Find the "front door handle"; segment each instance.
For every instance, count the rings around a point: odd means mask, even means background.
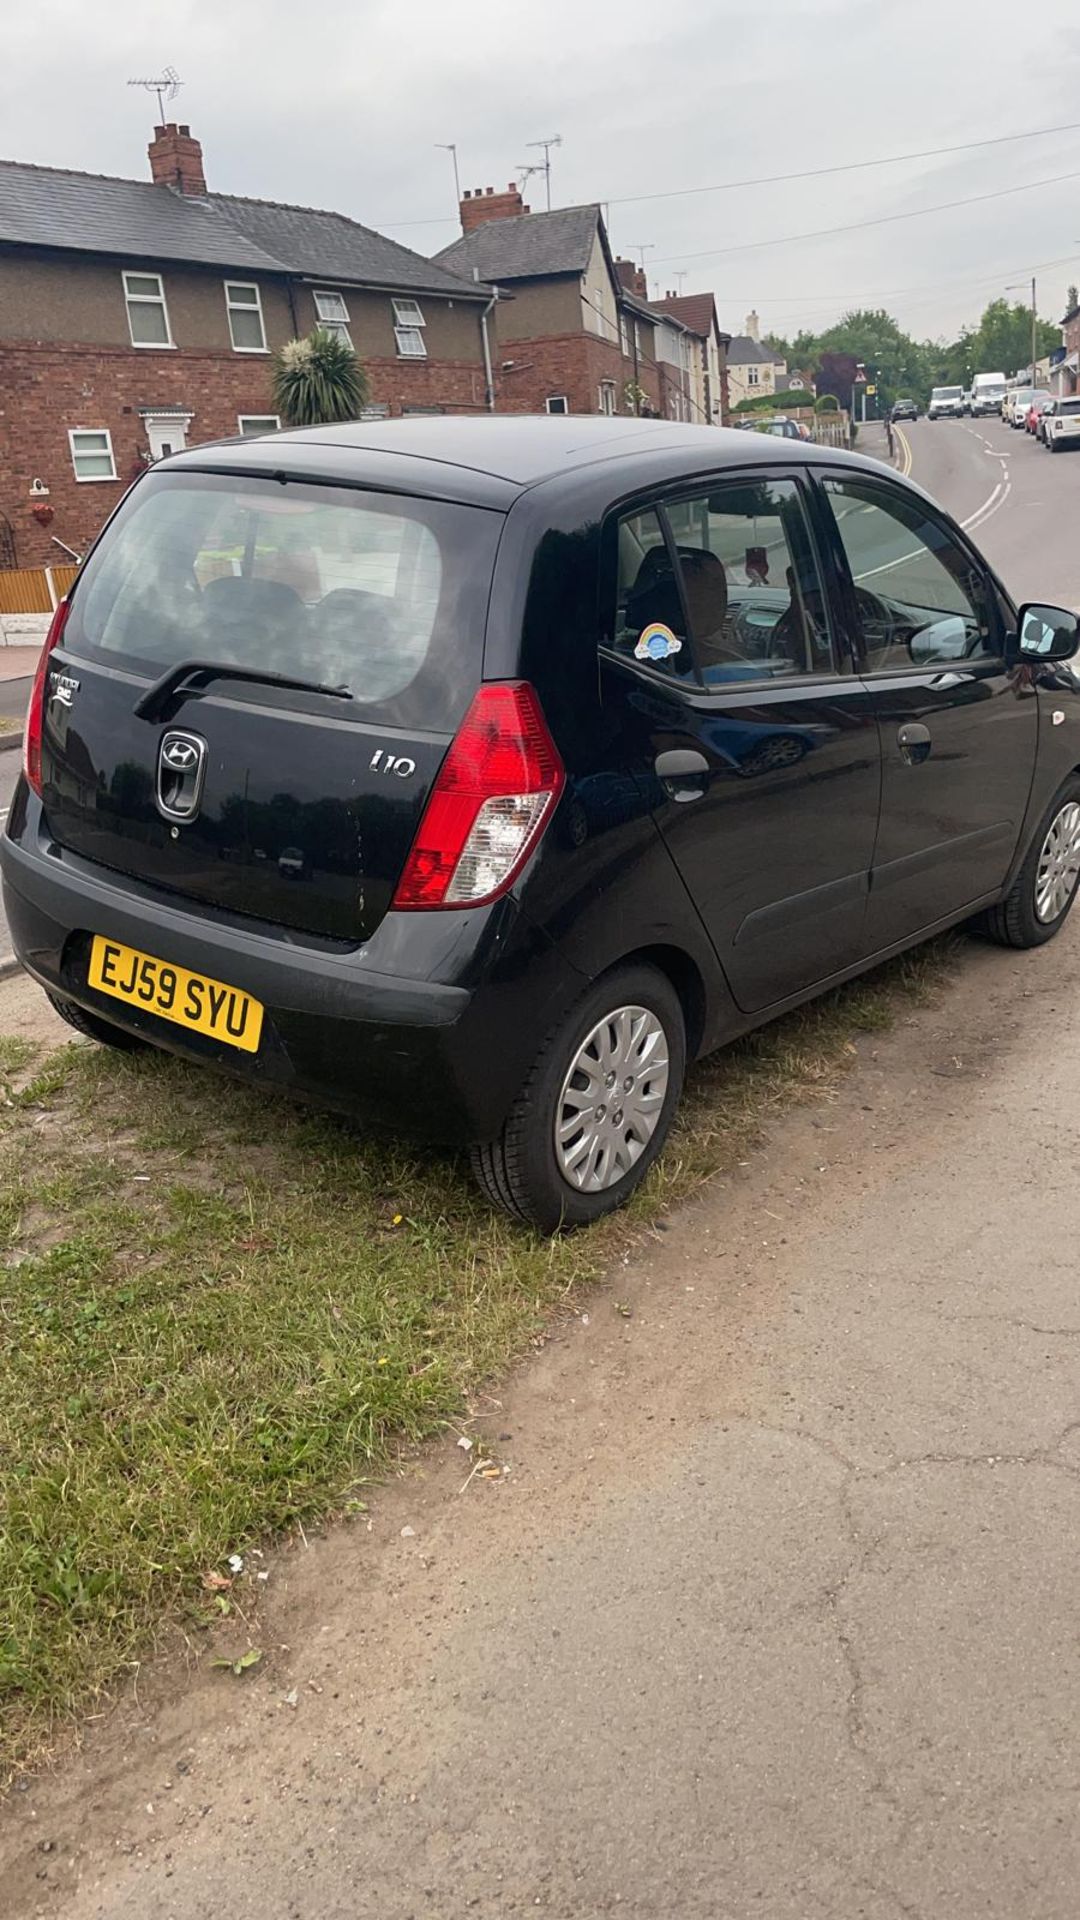
[[[678,803],[685,803],[702,797],[706,789],[709,772],[709,762],[700,751],[689,749],[669,749],[658,754],[654,761],[654,771],[670,799]]]
[[[926,760],[931,752],[932,740],[930,730],[921,723],[906,723],[898,729],[897,740],[902,757],[908,765],[917,765]]]

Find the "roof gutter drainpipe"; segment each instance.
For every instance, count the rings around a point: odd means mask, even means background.
[[[485,373],[485,405],[489,412],[495,412],[495,392],[488,329],[488,319],[496,304],[499,296],[496,288],[488,304],[481,310],[480,323]]]

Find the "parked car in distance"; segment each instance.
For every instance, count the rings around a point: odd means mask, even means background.
[[[1033,397],[1034,390],[1029,388],[1017,388],[1008,390],[1002,406],[1002,417],[1014,430],[1018,430],[1023,426],[1027,411]]]
[[[34,679],[20,780],[0,842],[5,910],[18,959],[76,1031],[124,1051],[149,1044],[402,1134],[466,1145],[490,1202],[544,1230],[587,1223],[627,1199],[662,1149],[691,1060],[910,945],[973,915],[1004,945],[1039,946],[1064,924],[1080,881],[1080,690],[1077,617],[1039,604],[1017,609],[965,533],[919,490],[876,462],[834,449],[656,421],[507,416],[347,423],[192,449],[157,463],[125,495],[57,611]]]
[[[969,412],[973,418],[1000,412],[1007,392],[1007,383],[1004,373],[981,373],[975,375],[969,397]]]
[[[966,399],[962,386],[940,386],[932,389],[927,415],[929,420],[947,417],[960,418],[965,409]]]
[[[1037,434],[1040,418],[1043,412],[1052,402],[1053,397],[1050,393],[1043,390],[1036,390],[1026,414],[1024,423],[1027,432],[1033,435]]]
[[[1056,453],[1080,441],[1080,395],[1073,397],[1057,398],[1043,417],[1043,438],[1050,451]]]
[[[798,423],[785,416],[777,416],[759,424],[758,431],[772,436],[798,440],[803,438]]]
[[[916,402],[909,398],[898,398],[891,410],[891,416],[893,423],[904,420],[917,421],[919,417],[919,410]]]

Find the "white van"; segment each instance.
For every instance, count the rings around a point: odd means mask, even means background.
[[[969,399],[969,411],[973,417],[1000,412],[1007,390],[1005,373],[978,373],[974,378]]]

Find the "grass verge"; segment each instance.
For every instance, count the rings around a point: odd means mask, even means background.
[[[887,1026],[897,1008],[941,977],[949,949],[940,946],[917,953],[753,1036],[695,1070],[674,1140],[631,1209],[585,1234],[546,1242],[487,1210],[459,1159],[428,1157],[363,1138],[341,1123],[276,1103],[160,1055],[124,1056],[74,1044],[43,1060],[22,1040],[0,1040],[0,1775],[47,1747],[56,1726],[144,1653],[159,1623],[185,1616],[207,1624],[202,1576],[254,1541],[336,1511],[396,1441],[420,1439],[460,1413],[468,1394],[507,1363],[563,1297],[597,1278],[646,1220],[744,1152],[769,1115],[828,1086],[853,1054],[852,1034]]]

